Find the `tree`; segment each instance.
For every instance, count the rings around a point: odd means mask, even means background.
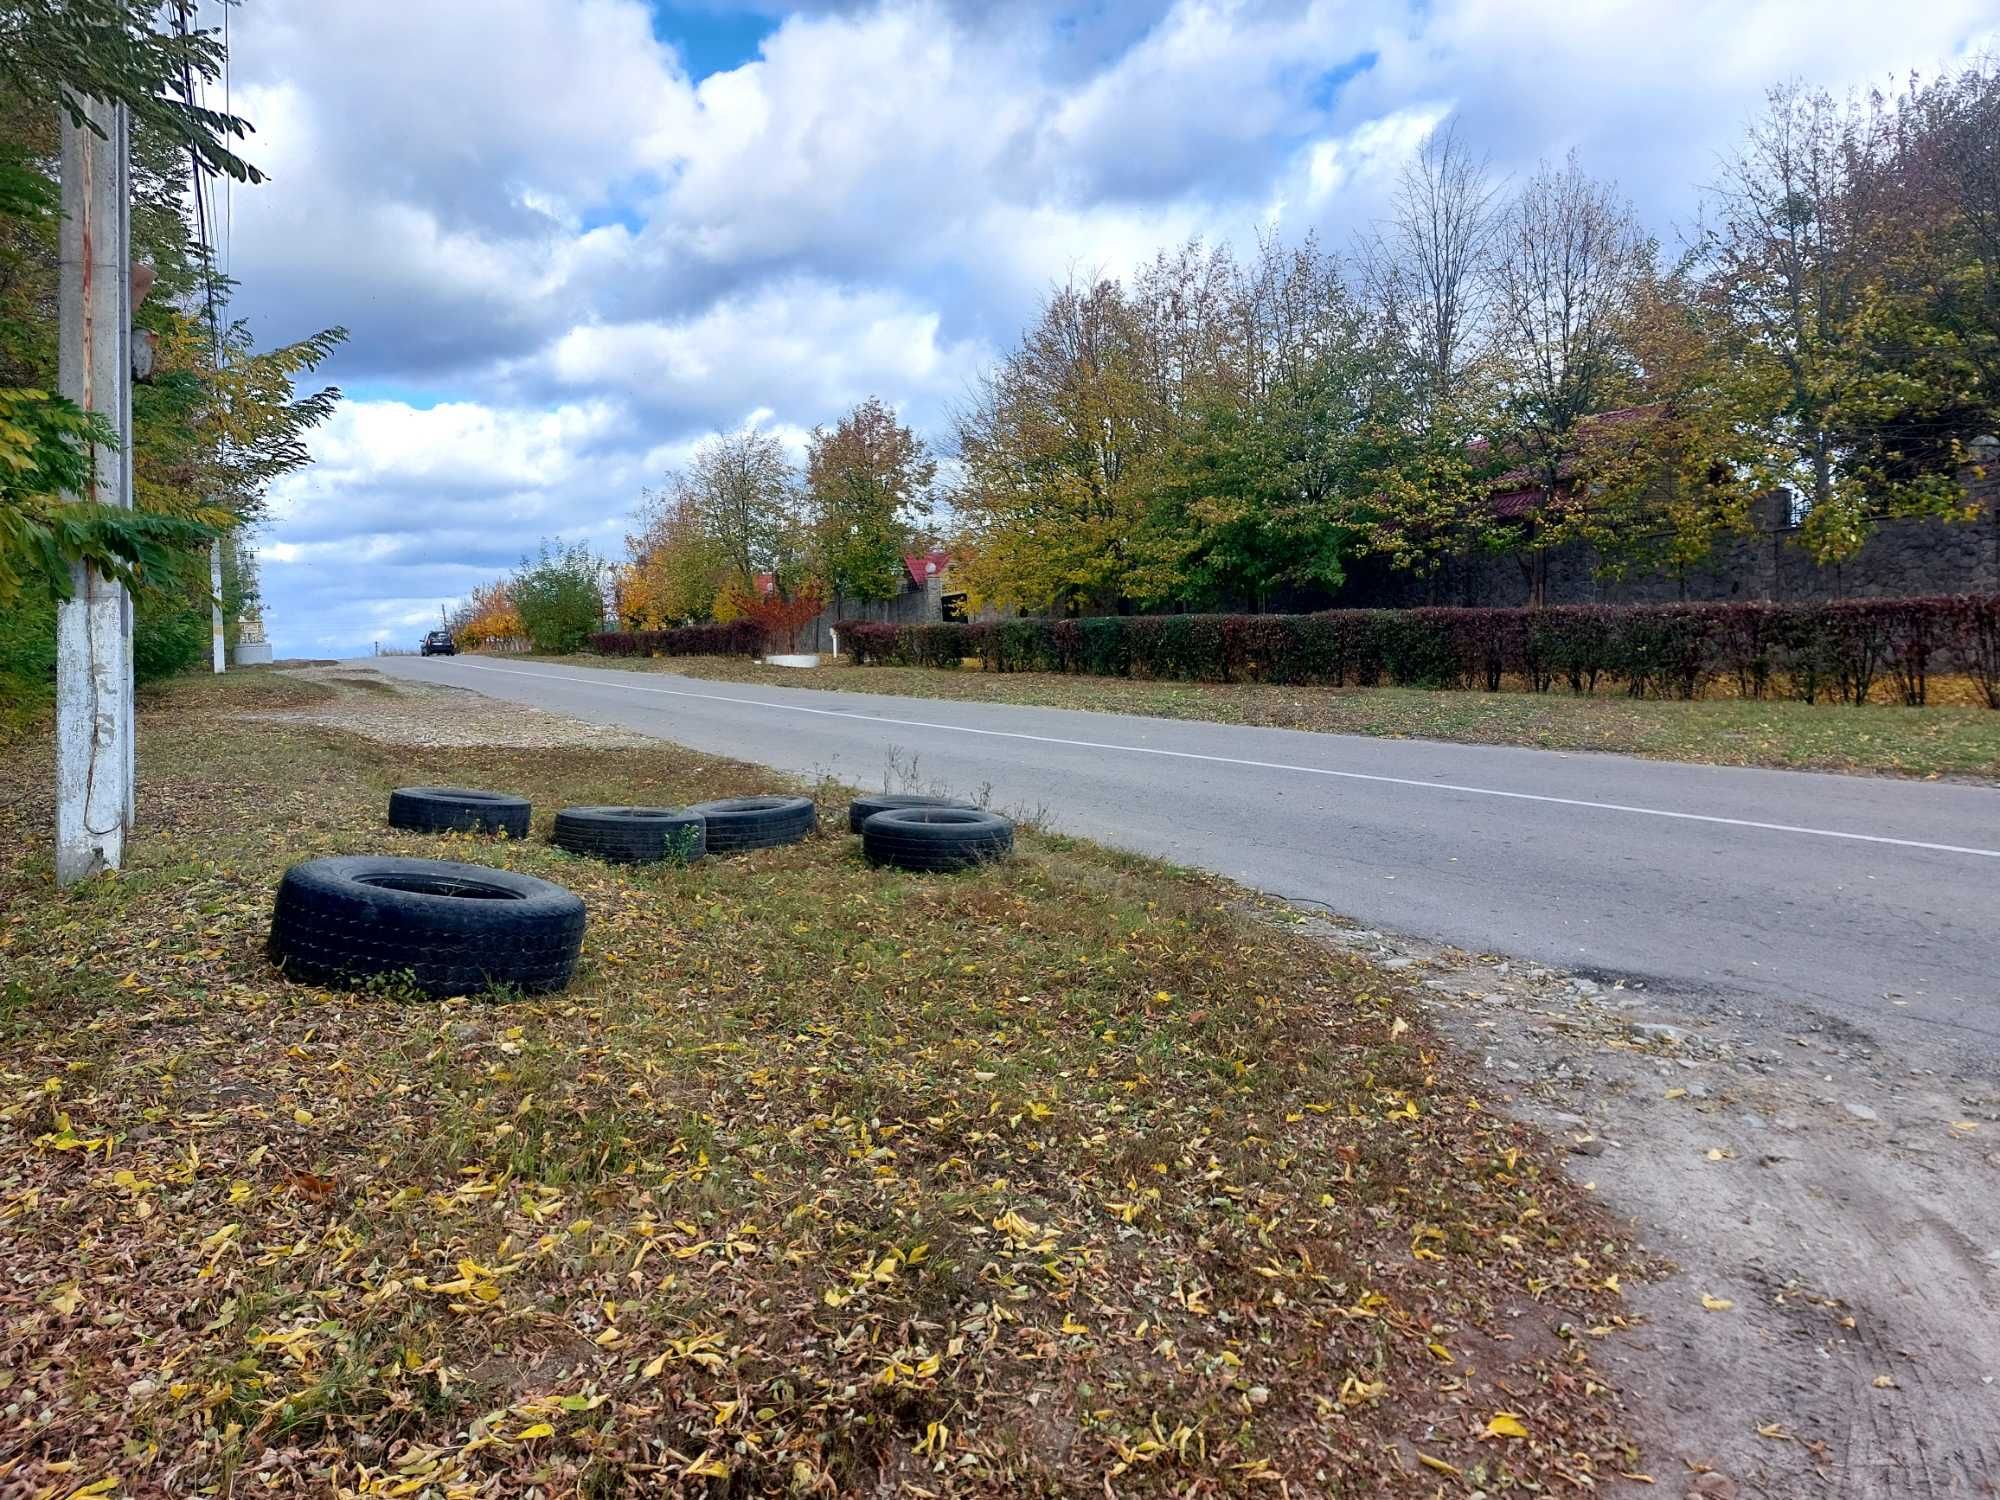
[[[1710,197],[1716,221],[1703,243],[1706,292],[1729,320],[1735,379],[1764,398],[1751,420],[1763,447],[1755,465],[1761,485],[1791,490],[1807,548],[1823,562],[1852,556],[1886,517],[1967,515],[1962,476],[1974,440],[2000,422],[2000,327],[1993,256],[2000,249],[1999,168],[1992,130],[2000,121],[2000,88],[1990,65],[1912,85],[1902,96],[1846,99],[1792,84],[1775,90]]]
[[[798,500],[796,475],[779,436],[746,428],[737,432],[714,435],[697,449],[686,473],[675,480],[678,493],[699,515],[701,528],[724,568],[725,581],[751,590],[760,571],[776,575],[797,569]]]
[[[1589,178],[1573,151],[1560,168],[1545,164],[1526,185],[1506,215],[1490,277],[1498,421],[1497,444],[1541,494],[1529,557],[1531,593],[1541,598],[1544,548],[1560,539],[1570,512],[1585,501],[1581,487],[1570,483],[1590,419],[1627,401],[1633,389],[1631,356],[1621,340],[1636,287],[1653,262],[1654,250],[1610,185]]]
[[[1925,82],[1914,81],[1883,117],[1870,151],[1855,153],[1847,194],[1862,207],[1852,227],[1866,268],[1845,351],[1854,366],[1829,414],[1840,441],[1835,463],[1867,494],[1871,516],[1965,513],[1961,477],[1979,438],[2000,431],[2000,137],[2000,67],[1992,61]]]
[[[639,513],[640,529],[627,537],[628,561],[617,576],[618,610],[629,627],[648,629],[711,618],[732,619],[764,595],[757,580],[766,574],[781,598],[794,598],[806,581],[809,550],[796,475],[780,438],[750,428],[713,436],[697,447],[686,469],[671,473],[662,489],[645,493]]]
[[[30,587],[59,600],[70,597],[70,565],[78,560],[136,588],[143,578],[167,571],[175,549],[199,544],[214,533],[201,521],[127,511],[71,498],[89,489],[89,445],[114,439],[100,419],[35,388],[0,388],[0,606],[12,607]]]
[[[450,617],[449,623],[455,642],[462,648],[473,649],[492,639],[508,640],[522,638],[526,633],[510,594],[508,581],[502,580],[474,588],[468,597]]]
[[[640,531],[626,537],[629,561],[619,575],[619,615],[631,629],[656,629],[708,619],[727,576],[727,564],[720,544],[710,531],[701,495],[686,474],[676,474],[662,490],[645,492],[639,512]]]
[[[1732,360],[1744,381],[1774,390],[1759,423],[1767,454],[1764,479],[1793,490],[1805,515],[1808,544],[1822,559],[1852,554],[1865,536],[1866,496],[1841,465],[1840,411],[1854,374],[1852,335],[1863,304],[1867,269],[1857,226],[1865,210],[1853,191],[1860,161],[1877,150],[1880,115],[1794,84],[1771,90],[1765,110],[1709,195],[1716,222],[1704,241],[1708,292],[1725,311],[1733,330]]]
[[[1591,543],[1603,571],[1614,576],[1654,570],[1679,578],[1711,559],[1720,540],[1752,529],[1751,503],[1761,491],[1764,470],[1756,423],[1778,394],[1751,381],[1731,357],[1728,334],[1694,280],[1691,260],[1667,271],[1643,271],[1631,288],[1620,339],[1631,366],[1630,406],[1622,412],[1588,419],[1581,425],[1566,501],[1555,518],[1558,535]]]
[[[1908,192],[1933,208],[1927,219],[1938,226],[1945,253],[1929,265],[1924,287],[1938,299],[1938,322],[1956,337],[1978,379],[1988,436],[2000,425],[1993,411],[2000,403],[2000,58],[1989,56],[1984,62],[1912,90],[1903,112],[1912,127],[1899,142],[1897,168]]]
[[[53,642],[56,600],[68,595],[77,562],[117,578],[135,594],[135,659],[148,671],[186,663],[207,646],[211,592],[205,544],[216,535],[237,536],[261,518],[268,484],[308,461],[304,435],[331,413],[339,391],[301,392],[294,387],[344,336],[336,328],[274,351],[257,351],[243,328],[222,323],[230,288],[207,260],[189,186],[190,157],[206,172],[259,180],[232,148],[250,129],[245,122],[191,105],[198,83],[217,77],[223,54],[216,34],[185,29],[192,8],[97,0],[0,0],[0,602]],[[156,338],[155,378],[133,389],[133,509],[101,508],[86,500],[90,446],[110,439],[107,427],[48,394],[57,384],[57,127],[61,111],[88,95],[119,99],[131,112],[133,260],[150,268],[152,288],[133,315]],[[222,571],[226,621],[254,600],[254,567],[233,547]],[[39,648],[0,668],[34,693],[53,677]]]
[[[1503,219],[1488,160],[1475,156],[1458,134],[1455,120],[1428,135],[1414,158],[1402,169],[1386,226],[1369,241],[1362,255],[1363,282],[1386,333],[1407,353],[1419,403],[1425,407],[1461,403],[1473,378],[1488,329],[1491,252]]]
[[[222,518],[197,506],[162,512],[128,511],[67,498],[84,493],[77,464],[109,431],[50,392],[54,385],[54,230],[60,202],[54,178],[56,114],[63,109],[82,124],[81,99],[95,97],[126,104],[134,120],[135,240],[163,262],[185,269],[186,230],[176,194],[166,190],[156,169],[165,155],[188,150],[208,169],[253,183],[261,177],[231,146],[250,130],[242,119],[194,105],[192,82],[218,77],[223,53],[213,32],[152,29],[157,7],[146,0],[0,0],[0,266],[6,273],[0,295],[0,602],[15,595],[28,581],[57,598],[68,597],[71,565],[81,562],[136,587],[180,548],[197,546]]]
[[[537,651],[554,655],[576,652],[602,625],[604,610],[602,587],[603,563],[581,542],[561,546],[544,539],[537,557],[526,559],[505,586],[524,629]]]
[[[251,183],[263,181],[262,173],[235,153],[230,143],[247,138],[251,126],[242,118],[202,107],[190,99],[192,81],[214,82],[220,75],[225,55],[216,32],[187,29],[184,22],[194,9],[193,0],[166,0],[180,24],[160,31],[153,26],[162,7],[156,0],[0,0],[0,84],[13,94],[67,110],[78,125],[83,123],[82,100],[96,98],[126,104],[137,127],[155,131],[193,153],[206,169]]]
[[[1134,539],[1146,510],[1136,471],[1154,436],[1146,419],[1136,321],[1118,282],[1101,280],[1086,285],[1072,281],[1053,292],[1019,346],[983,379],[973,400],[953,420],[960,477],[951,496],[969,558],[963,566],[972,588],[987,600],[1039,609],[1114,605],[1127,594]]]
[[[1134,573],[1133,592],[1142,604],[1172,603],[1199,608],[1262,606],[1274,592],[1288,588],[1330,589],[1342,582],[1347,558],[1360,542],[1362,501],[1376,457],[1385,365],[1379,340],[1343,282],[1338,264],[1311,240],[1290,249],[1267,239],[1247,267],[1231,264],[1224,335],[1216,340],[1203,378],[1189,383],[1183,412],[1160,424],[1166,444],[1145,470],[1151,505],[1135,552],[1144,562]]]
[[[938,468],[923,440],[901,423],[878,398],[870,396],[829,428],[815,429],[808,447],[806,478],[814,572],[827,593],[838,599],[888,600],[901,592],[902,555],[931,511],[930,489]]]

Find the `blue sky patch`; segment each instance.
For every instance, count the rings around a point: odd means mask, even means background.
[[[734,7],[671,3],[667,0],[653,0],[654,32],[679,50],[691,79],[698,81],[714,73],[730,71],[757,57],[760,43],[777,29],[779,23],[766,13]]]
[[[1323,110],[1332,108],[1341,92],[1350,81],[1373,68],[1379,60],[1379,54],[1372,50],[1361,53],[1320,75],[1313,87],[1311,101],[1316,108]]]

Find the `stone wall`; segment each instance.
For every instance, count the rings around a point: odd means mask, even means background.
[[[1524,554],[1460,558],[1428,578],[1417,578],[1377,565],[1356,568],[1335,603],[1342,607],[1405,607],[1417,605],[1523,606],[1533,599],[1531,566],[1542,569],[1545,604],[1702,602],[2000,592],[2000,461],[1968,490],[1980,507],[1976,519],[1962,523],[1929,519],[1886,522],[1879,526],[1855,559],[1822,567],[1801,548],[1786,497],[1777,496],[1759,506],[1754,533],[1722,543],[1709,564],[1677,577],[1658,573],[1618,579],[1600,578],[1595,550],[1579,543],[1551,549],[1537,559]]]

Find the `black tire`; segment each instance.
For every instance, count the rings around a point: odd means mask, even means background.
[[[456,862],[376,856],[341,856],[308,861],[288,869],[279,884],[267,952],[288,978],[322,985],[355,986],[376,978],[404,982],[430,997],[477,993],[503,984],[538,993],[563,989],[573,976],[587,920],[579,897],[550,882],[515,872]]]
[[[702,816],[706,824],[706,851],[719,855],[799,842],[813,833],[817,825],[815,804],[807,797],[761,796],[720,800],[692,805],[688,811]]]
[[[505,794],[480,790],[433,787],[405,787],[392,791],[389,807],[390,826],[424,832],[463,831],[504,834],[515,839],[527,838],[532,810],[529,800]]]
[[[974,805],[957,799],[911,794],[885,794],[866,795],[852,800],[849,809],[849,830],[858,835],[867,819],[878,812],[896,808],[919,807],[939,807],[969,810]]]
[[[1009,858],[1014,848],[1014,824],[1003,816],[979,809],[915,807],[881,811],[866,819],[861,833],[863,854],[872,863],[919,871],[951,871]]]
[[[586,806],[561,809],[556,815],[552,837],[553,844],[577,854],[617,863],[671,862],[686,864],[701,858],[706,851],[705,820],[699,813],[673,808]]]

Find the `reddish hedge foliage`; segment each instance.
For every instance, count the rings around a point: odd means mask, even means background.
[[[1990,706],[2000,708],[2000,594],[1817,602],[1485,609],[1339,610],[1307,615],[1193,615],[1035,619],[915,626],[848,624],[841,639],[858,663],[955,668],[973,657],[988,671],[1042,671],[1179,680],[1412,686],[1496,690],[1511,677],[1543,692],[1560,683],[1581,694],[1615,681],[1633,696],[1695,698],[1719,679],[1731,679],[1742,696],[1762,697],[1781,691],[1802,699],[1865,703],[1877,682],[1892,682],[1902,703],[1922,705],[1933,673],[1963,672],[1980,685]]]
[[[590,637],[590,649],[600,655],[613,656],[756,655],[763,649],[765,628],[761,620],[741,619],[725,624],[707,624],[652,631],[603,632]]]

